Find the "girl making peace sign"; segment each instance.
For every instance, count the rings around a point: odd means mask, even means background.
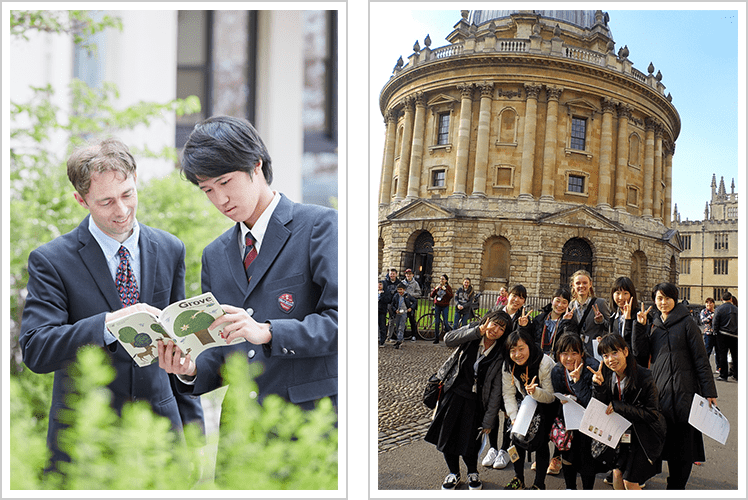
[[[661,471],[660,455],[663,449],[666,426],[660,407],[657,390],[651,371],[637,364],[632,353],[623,337],[615,333],[604,335],[598,346],[598,352],[604,359],[598,370],[586,367],[593,375],[593,396],[600,401],[608,404],[607,415],[615,412],[632,422],[632,426],[621,440],[617,449],[616,465],[613,471],[613,489],[641,489],[640,485]]]
[[[543,436],[536,445],[538,449],[519,450],[519,459],[514,462],[515,476],[504,489],[524,489],[524,473],[525,451],[536,451],[536,471],[534,483],[530,489],[545,490],[545,478],[550,456],[548,444],[551,421],[554,414],[553,404],[555,400],[551,379],[551,371],[554,365],[552,359],[541,351],[527,328],[521,328],[508,335],[507,346],[508,356],[505,361],[502,376],[503,397],[506,411],[513,425],[517,417],[520,402],[528,394],[539,403],[537,411],[545,415],[537,435]],[[519,318],[519,325],[527,327],[529,312]]]

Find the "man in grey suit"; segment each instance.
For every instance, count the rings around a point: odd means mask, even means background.
[[[108,139],[75,151],[68,160],[68,176],[76,191],[73,195],[79,204],[90,212],[77,228],[32,251],[29,257],[28,294],[23,312],[20,341],[24,364],[35,373],[55,373],[47,441],[52,453],[52,469],[60,460],[69,461],[70,456],[58,447],[58,433],[66,426],[63,417],[67,397],[73,389],[68,371],[80,348],[87,345],[101,346],[116,370],[116,377],[108,387],[112,393],[111,405],[119,412],[127,401],[145,400],[149,402],[156,413],[168,417],[174,429],[181,430],[183,423],[196,422],[204,429],[203,414],[199,398],[176,394],[172,389],[173,380],[155,365],[139,367],[106,329],[105,323],[136,311],[143,310],[158,315],[161,308],[184,298],[185,245],[172,234],[137,223],[136,216],[138,202],[136,184],[136,164],[126,145],[115,139]]]
[[[168,372],[179,375],[178,389],[186,393],[203,394],[222,385],[220,370],[229,354],[239,352],[250,362],[263,363],[263,372],[257,379],[260,401],[269,394],[276,394],[304,409],[312,409],[318,400],[328,397],[337,405],[338,269],[337,210],[296,203],[270,188],[273,176],[270,157],[259,135],[247,120],[217,115],[197,124],[184,147],[182,167],[185,176],[202,190],[218,210],[237,224],[204,248],[202,260],[202,290],[213,294],[227,313],[210,327],[222,326],[227,343],[242,336],[247,342],[209,350],[193,361],[170,342],[159,345],[159,365]]]

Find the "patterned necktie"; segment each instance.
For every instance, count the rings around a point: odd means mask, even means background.
[[[116,273],[115,283],[123,306],[128,306],[137,303],[139,299],[139,294],[136,279],[129,261],[129,251],[122,245],[118,252],[120,260]]]
[[[249,277],[248,269],[253,260],[257,257],[258,253],[254,244],[255,240],[249,231],[246,236],[246,244],[244,258],[244,266],[248,276]]]

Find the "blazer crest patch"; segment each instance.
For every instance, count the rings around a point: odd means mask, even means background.
[[[294,296],[290,293],[284,293],[278,297],[278,302],[279,306],[284,312],[289,313],[294,309],[295,305]]]

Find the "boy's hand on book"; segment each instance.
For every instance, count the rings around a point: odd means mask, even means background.
[[[221,334],[228,344],[240,337],[244,338],[251,343],[258,345],[265,344],[273,340],[268,323],[257,323],[244,309],[222,304],[221,306],[225,314],[214,321],[209,328],[211,330],[222,326],[223,330]]]
[[[161,310],[148,304],[138,303],[106,314],[105,319],[105,323],[107,323],[120,318],[136,312],[148,312],[158,317],[161,313]]]
[[[190,354],[188,354],[182,359],[182,351],[175,343],[170,340],[164,343],[162,339],[158,339],[158,353],[159,367],[163,369],[168,373],[193,377],[196,375],[196,365],[191,359]]]

